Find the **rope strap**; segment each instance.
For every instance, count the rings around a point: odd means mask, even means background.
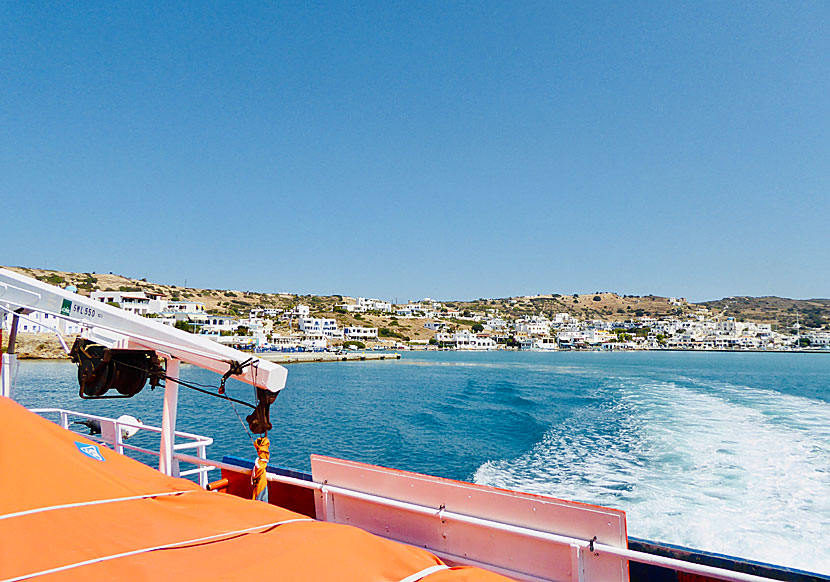
[[[167,492],[157,493],[133,496],[127,497],[88,501],[37,508],[1,515],[0,520],[55,510],[65,509],[103,504],[126,501],[176,495],[180,495],[194,491],[169,491]]]
[[[448,566],[443,564],[438,564],[440,565],[435,565],[413,574],[402,579],[398,582],[416,582],[436,572],[444,570],[449,568]]]
[[[0,582],[17,582],[35,577],[64,571],[75,568],[154,551],[201,543],[254,532],[258,530],[264,530],[294,522],[310,522],[315,520],[308,518],[299,518],[270,523],[234,531],[217,534],[178,542],[174,542],[100,557],[37,572],[22,575],[4,580]]]

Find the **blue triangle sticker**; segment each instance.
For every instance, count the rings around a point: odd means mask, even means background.
[[[92,444],[88,444],[75,441],[76,446],[80,452],[89,457],[99,461],[105,461],[105,459],[102,455],[98,446]]]

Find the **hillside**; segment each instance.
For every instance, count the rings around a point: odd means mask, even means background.
[[[605,292],[587,294],[562,295],[556,294],[496,299],[481,299],[474,301],[448,302],[444,305],[474,312],[483,312],[487,310],[497,309],[502,316],[517,317],[540,314],[551,318],[557,313],[567,313],[581,319],[601,319],[619,321],[642,316],[659,317],[687,315],[697,311],[699,307],[681,302],[672,302],[669,298],[654,296],[631,296]]]
[[[200,289],[153,283],[142,279],[134,279],[110,273],[78,273],[21,267],[5,267],[11,270],[60,287],[75,285],[78,289],[78,293],[87,296],[93,291],[142,291],[162,294],[166,298],[178,301],[197,301],[205,303],[206,310],[211,314],[236,315],[243,313],[256,306],[281,308],[297,302],[297,296],[292,295],[272,294],[233,290]]]
[[[774,328],[789,329],[797,322],[803,327],[830,329],[830,299],[812,299],[798,300],[768,296],[764,297],[731,297],[700,304],[709,308],[713,313],[728,317],[733,317],[740,321],[752,321],[772,324]]]
[[[557,294],[464,301],[442,300],[444,307],[465,313],[462,319],[451,323],[459,328],[468,328],[471,324],[469,317],[475,314],[496,314],[505,319],[534,315],[552,316],[563,312],[582,319],[599,319],[622,321],[643,316],[658,318],[670,316],[683,317],[699,314],[715,317],[734,317],[739,320],[773,324],[776,329],[791,329],[797,319],[805,327],[830,329],[830,299],[814,299],[800,300],[772,297],[732,297],[695,304],[684,300],[650,295],[644,296],[622,295],[606,292],[587,294],[563,295]],[[327,296],[265,293],[224,289],[201,289],[159,284],[109,273],[77,273],[20,267],[7,267],[12,270],[59,286],[76,285],[79,293],[87,295],[94,290],[144,291],[158,293],[171,300],[202,301],[210,314],[238,316],[246,314],[252,307],[270,307],[287,310],[298,304],[308,304],[313,316],[335,318],[341,326],[352,325],[377,327],[414,340],[431,338],[433,333],[423,328],[425,320],[397,318],[390,315],[348,314],[336,308],[345,301],[341,295]],[[288,325],[278,325],[274,331],[288,331]]]

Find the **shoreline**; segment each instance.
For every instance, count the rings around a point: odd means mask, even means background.
[[[401,359],[399,351],[344,351],[339,353],[329,352],[266,352],[255,354],[259,357],[268,361],[287,364],[301,363],[345,361],[373,361],[395,359]],[[703,353],[771,353],[830,354],[829,349],[798,349],[780,350],[758,349],[695,349],[659,348],[607,350],[601,349],[523,350],[472,350],[414,348],[406,351],[442,351],[463,352],[506,351],[547,352],[551,353],[562,352],[606,352],[610,353],[631,352],[680,352]],[[69,361],[69,357],[63,350],[54,335],[50,333],[18,335],[16,349],[18,360]],[[4,334],[3,339],[2,352],[6,353],[8,335]],[[64,339],[69,346],[74,342],[75,336],[66,336]]]
[[[269,353],[258,353],[256,356],[264,360],[280,364],[288,364],[326,362],[339,362],[398,360],[402,357],[400,352],[354,352],[344,353],[320,352],[297,352],[283,353],[279,352]],[[814,354],[821,354],[830,355],[830,350],[729,350],[707,349],[692,350],[674,349],[641,349],[639,350],[403,350],[415,352],[435,352],[440,351],[460,353],[486,353],[501,352],[542,353],[642,353],[647,352],[698,353],[719,353]],[[18,361],[42,361],[69,362],[70,358],[66,354],[54,355],[50,353],[17,353]]]

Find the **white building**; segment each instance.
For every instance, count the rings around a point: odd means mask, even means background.
[[[358,306],[364,311],[378,311],[388,313],[392,311],[392,307],[391,303],[375,299],[369,299],[361,297],[358,297],[357,302]]]
[[[360,297],[358,297],[356,304],[351,304],[345,303],[339,306],[349,312],[356,313],[363,313],[373,311],[388,313],[392,311],[392,307],[391,303],[375,299]]]
[[[205,313],[205,306],[203,302],[181,301],[167,301],[162,313],[175,313],[198,314]]]
[[[454,344],[457,349],[462,350],[494,350],[498,349],[498,345],[488,334],[475,334],[467,330],[462,330],[451,334],[442,332],[436,334],[435,339],[442,344]]]
[[[18,333],[54,333],[55,329],[63,335],[76,335],[81,333],[82,329],[80,325],[53,315],[39,312],[34,312],[19,317],[17,329]],[[9,332],[11,329],[13,318],[12,316],[6,316],[2,326],[5,331]]]
[[[498,349],[498,345],[492,338],[487,335],[481,334],[474,334],[467,330],[462,330],[455,333],[455,338],[456,348],[460,350],[494,350]]]
[[[354,326],[350,327],[345,327],[343,331],[345,339],[350,340],[376,340],[378,337],[378,329],[374,327],[363,327]]]
[[[611,341],[616,338],[616,335],[606,330],[596,329],[589,329],[584,332],[583,338],[586,343],[594,345],[600,344]]]
[[[303,317],[299,319],[299,329],[307,335],[321,335],[333,339],[342,339],[343,335],[342,331],[338,330],[336,319]]]
[[[586,343],[585,335],[583,331],[558,331],[557,336],[559,345],[565,347],[571,347],[580,345]]]
[[[151,298],[146,295],[144,291],[132,292],[110,291],[95,291],[90,294],[91,299],[104,303],[111,303],[116,304],[123,310],[140,315],[145,315],[149,313],[158,313],[162,309],[157,296],[152,297],[155,304],[151,305]]]
[[[427,310],[419,303],[409,303],[405,305],[396,306],[395,311],[396,315],[400,317],[411,318],[421,316],[423,316]]]
[[[811,347],[830,348],[830,332],[824,331],[814,331],[805,333],[802,337],[809,339],[811,343]]]
[[[559,313],[555,314],[554,318],[552,323],[556,325],[566,324],[567,323],[574,319],[569,313],[562,312],[564,313]]]
[[[303,341],[306,339],[304,335],[300,334],[292,334],[287,336],[279,335],[274,335],[270,336],[268,344],[270,347],[282,350],[295,350],[301,346]]]
[[[504,319],[497,317],[492,317],[488,319],[483,325],[486,330],[495,331],[503,331],[507,329],[507,323]]]
[[[250,317],[274,317],[279,316],[282,312],[282,310],[274,308],[255,308],[250,310]]]
[[[305,305],[296,305],[292,310],[284,312],[281,319],[297,318],[301,319],[304,318],[308,318],[310,315],[310,310],[309,306]]]
[[[530,318],[532,319],[520,320],[515,323],[515,329],[517,334],[538,337],[550,335],[551,325],[547,319],[542,318]]]
[[[206,320],[202,323],[202,329],[204,333],[215,333],[235,331],[241,323],[233,317],[226,316],[208,315]]]
[[[208,317],[205,308],[204,303],[200,302],[184,301],[166,301],[164,308],[160,311],[159,315],[167,320],[184,321],[199,323],[203,323]]]

